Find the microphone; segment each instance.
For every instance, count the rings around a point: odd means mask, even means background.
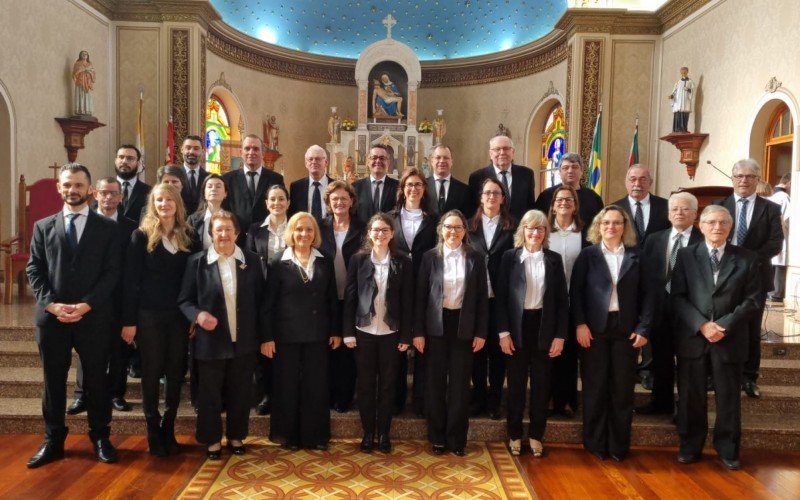
[[[715,166],[710,160],[708,160],[705,162],[719,172],[723,174],[726,178],[731,179],[731,176],[726,173],[720,169]]]

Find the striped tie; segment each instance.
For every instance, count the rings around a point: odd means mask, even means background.
[[[741,204],[736,230],[736,243],[738,246],[742,246],[746,236],[748,228],[747,227],[747,209],[749,200],[745,198],[740,198],[739,201]]]

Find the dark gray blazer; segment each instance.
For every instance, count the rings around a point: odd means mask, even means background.
[[[668,298],[665,287],[667,282],[667,254],[671,249],[672,243],[669,238],[673,228],[670,228],[651,234],[646,240],[641,254],[644,260],[646,272],[650,278],[654,297],[654,319],[660,320],[662,313],[668,301],[664,300]],[[693,226],[687,247],[704,241],[702,233],[697,228]]]
[[[520,220],[527,211],[534,208],[535,200],[535,177],[533,172],[529,167],[513,164],[510,168],[512,177],[511,184],[511,195],[507,202],[510,214],[517,220]],[[473,198],[477,205],[481,193],[483,181],[487,178],[497,178],[493,165],[488,166],[477,170],[470,175],[468,183],[473,194]]]
[[[448,189],[443,211],[439,214],[438,205],[438,194],[440,185],[433,176],[427,177],[427,184],[428,196],[431,201],[432,208],[437,214],[441,215],[451,210],[457,209],[468,219],[472,217],[476,210],[477,204],[468,185],[460,181],[451,175],[450,180],[450,185]]]
[[[307,176],[295,181],[290,184],[290,203],[287,215],[290,217],[296,213],[301,212],[311,212],[311,208],[308,201],[309,187],[309,176]],[[324,206],[325,189],[320,186],[320,192],[322,205]],[[329,184],[335,180],[326,175],[327,181]]]
[[[151,186],[138,179],[130,193],[127,204],[120,204],[118,208],[120,214],[139,223],[147,204],[147,198],[152,188]]]
[[[356,192],[357,196],[357,215],[366,224],[375,212],[372,201],[373,196],[371,178],[368,176],[354,182],[352,186]],[[380,211],[386,213],[390,213],[395,207],[397,195],[397,191],[399,184],[398,180],[392,178],[387,175],[383,178],[384,184],[381,192]]]
[[[421,223],[413,240],[413,244],[409,245],[404,234],[401,221],[401,211],[395,210],[391,215],[394,219],[394,238],[398,252],[412,260],[414,274],[418,274],[424,253],[436,246],[438,237],[436,233],[436,228],[439,221],[439,216],[434,212],[425,215]]]
[[[644,237],[640,242],[637,234],[637,241],[640,246],[644,244],[651,234],[667,229],[671,228],[671,224],[669,221],[668,204],[668,200],[650,193],[650,209]],[[619,207],[626,212],[636,233],[635,229],[634,216],[627,196],[613,203],[613,204]],[[585,221],[588,226],[592,221]]]
[[[282,175],[264,168],[256,187],[255,197],[251,199],[248,190],[248,181],[245,172],[246,166],[223,174],[223,178],[228,194],[227,198],[232,212],[236,214],[242,224],[242,232],[256,222],[262,222],[268,214],[265,202],[265,194],[268,188],[273,185],[284,185],[284,180]]]

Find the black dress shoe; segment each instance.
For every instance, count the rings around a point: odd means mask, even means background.
[[[76,398],[70,406],[66,410],[66,415],[74,415],[79,414],[86,411],[86,400],[83,398]]]
[[[653,378],[652,374],[644,374],[641,378],[641,385],[645,390],[652,391],[653,385]]]
[[[606,453],[598,451],[590,451],[591,454],[597,458],[602,461],[607,460],[608,456]]]
[[[682,464],[689,464],[697,462],[700,460],[701,456],[700,454],[689,453],[679,452],[677,457],[677,461]]]
[[[313,450],[320,451],[326,451],[329,449],[329,445],[327,443],[323,443],[321,444],[317,444],[312,447]]]
[[[456,448],[453,452],[454,455],[460,457],[464,457],[466,454],[466,452],[464,448]]]
[[[616,462],[621,462],[626,458],[626,454],[616,454],[612,453],[611,455],[610,453],[610,458]]]
[[[442,455],[445,453],[446,449],[445,445],[441,444],[433,444],[432,447],[432,453],[437,456]]]
[[[367,453],[371,453],[374,447],[374,433],[365,433],[363,437],[359,448],[361,452]]]
[[[388,454],[392,452],[392,447],[390,439],[388,434],[380,434],[378,440],[378,448],[381,453]]]
[[[720,461],[723,466],[724,467],[729,470],[738,470],[740,467],[740,461],[737,459],[729,459],[721,457],[720,456]]]
[[[40,447],[36,453],[28,460],[27,467],[32,469],[40,467],[46,464],[64,458],[64,445],[62,441],[46,440]]]
[[[292,442],[286,442],[281,445],[282,449],[283,448],[290,451],[297,451],[300,449],[300,445],[296,443]]]
[[[133,368],[132,366],[129,370],[128,375],[130,378],[139,379],[141,378],[141,371]]]
[[[120,397],[112,398],[112,406],[115,410],[120,411],[127,412],[132,410],[131,406],[124,398]]]
[[[264,396],[261,402],[257,405],[256,410],[257,415],[264,416],[269,414],[271,410],[271,401],[269,396]]]
[[[235,455],[244,455],[246,452],[246,448],[243,444],[238,446],[234,445],[229,440],[227,445],[230,451]]]
[[[333,409],[338,413],[346,413],[349,409],[349,405],[342,403],[335,403]]]
[[[489,418],[492,420],[499,420],[501,417],[501,412],[499,408],[490,408],[488,411]]]
[[[114,463],[118,461],[118,456],[117,451],[108,438],[100,438],[93,441],[94,453],[98,461],[105,463]]]
[[[760,398],[760,389],[756,382],[748,380],[742,383],[742,388],[747,395],[752,398]]]
[[[220,460],[222,455],[222,451],[221,446],[219,449],[213,450],[207,448],[207,458],[210,460]]]

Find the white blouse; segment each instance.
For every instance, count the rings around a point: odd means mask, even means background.
[[[445,245],[443,249],[443,307],[446,309],[456,310],[461,309],[463,301],[465,285],[465,257],[462,245],[455,249],[450,249]]]

